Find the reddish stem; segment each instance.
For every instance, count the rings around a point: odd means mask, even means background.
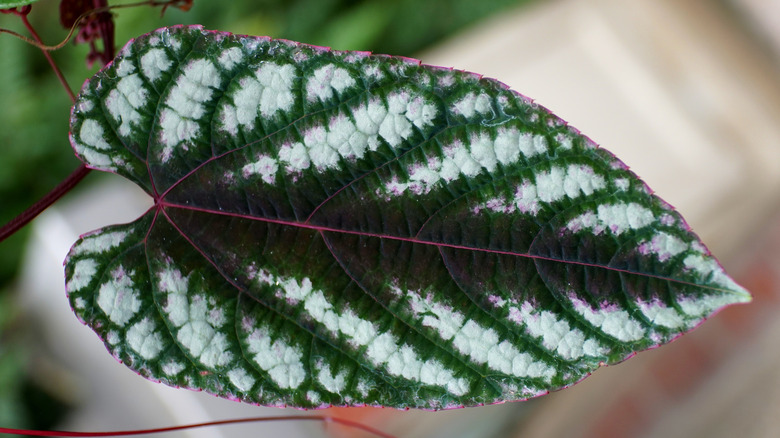
[[[74,187],[79,182],[91,171],[84,164],[80,164],[79,167],[51,191],[38,201],[19,215],[1,227],[0,228],[0,243],[12,235],[36,217]],[[60,70],[48,51],[42,50],[43,55],[45,56],[51,67],[73,102],[76,100],[75,96]],[[19,9],[13,10],[14,14],[18,15],[36,42],[42,45],[41,39],[27,18],[31,8],[27,6]]]
[[[46,195],[26,210],[6,224],[0,227],[0,242],[1,242],[16,232],[69,191],[92,170],[88,168],[83,164],[79,164],[81,165],[63,181]]]
[[[75,103],[76,98],[74,94],[59,68],[48,51],[42,50],[43,55],[45,56],[55,74],[63,86],[70,97],[71,101]],[[21,20],[32,36],[38,44],[43,44],[41,39],[27,18],[27,13],[20,13]]]
[[[344,426],[364,431],[379,437],[388,438],[394,438],[394,436],[360,423],[345,419],[321,415],[301,416],[289,415],[287,416],[259,417],[224,420],[185,425],[151,429],[118,431],[106,432],[85,432],[51,431],[31,430],[4,428],[0,428],[0,433],[16,434],[30,436],[75,437],[102,437],[117,436],[140,435],[167,432],[221,425],[255,422],[278,421],[316,421],[326,423],[333,423],[340,424]]]

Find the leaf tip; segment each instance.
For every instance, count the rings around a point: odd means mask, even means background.
[[[748,303],[752,302],[753,298],[751,293],[743,287],[735,283],[736,289],[732,289],[732,295],[735,300],[733,304],[737,304]]]

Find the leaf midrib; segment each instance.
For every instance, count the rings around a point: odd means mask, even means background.
[[[402,241],[414,244],[432,245],[441,248],[448,248],[528,258],[533,260],[554,262],[608,270],[608,271],[662,280],[684,285],[691,286],[724,293],[734,293],[726,288],[720,288],[655,274],[639,272],[602,265],[573,260],[565,260],[557,258],[488,248],[483,248],[424,240],[413,237],[396,236],[388,234],[342,229],[304,222],[260,217],[225,211],[218,211],[200,207],[179,204],[160,199],[152,209],[180,208],[180,209],[244,219],[252,220],[286,226],[313,230],[324,233],[335,233]]]

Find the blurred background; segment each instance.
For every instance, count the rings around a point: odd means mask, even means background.
[[[725,310],[691,333],[662,348],[644,352],[622,364],[601,369],[575,387],[530,401],[434,413],[385,409],[335,409],[313,412],[358,420],[400,437],[681,437],[780,436],[780,246],[780,1],[776,0],[251,0],[224,2],[195,1],[189,12],[141,7],[115,11],[117,44],[162,26],[183,23],[242,34],[265,35],[333,47],[416,57],[424,62],[477,72],[498,79],[542,104],[621,158],[663,198],[678,208],[735,279],[754,293],[754,303]],[[78,235],[107,224],[133,220],[151,204],[149,198],[117,176],[92,174],[75,190],[22,231],[0,245],[0,426],[94,431],[145,428],[250,416],[309,413],[241,405],[198,393],[153,384],[135,375],[108,355],[98,338],[74,318],[64,294],[62,259]],[[0,33],[0,223],[5,223],[56,185],[78,165],[66,140],[70,101],[38,50]],[[334,426],[295,422],[246,425],[168,434],[181,437],[268,436],[361,437],[366,435]],[[70,44],[53,54],[74,90],[98,68],[84,65],[88,47]],[[58,0],[43,0],[34,5],[30,18],[47,44],[59,43],[67,32],[58,23]],[[25,33],[16,16],[0,15],[0,27]]]

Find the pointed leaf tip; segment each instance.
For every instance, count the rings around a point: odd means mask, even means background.
[[[292,42],[229,34],[183,26],[161,29],[131,41],[114,61],[86,83],[71,113],[71,141],[76,154],[91,167],[117,173],[134,181],[156,199],[156,205],[134,223],[104,228],[77,241],[66,260],[66,287],[76,315],[97,332],[113,355],[146,378],[255,404],[309,408],[363,405],[440,409],[531,398],[576,383],[604,363],[617,363],[639,351],[670,341],[727,304],[750,301],[750,294],[731,280],[679,214],[652,193],[624,164],[543,108],[496,82],[470,73],[431,67],[409,59],[330,50]]]

